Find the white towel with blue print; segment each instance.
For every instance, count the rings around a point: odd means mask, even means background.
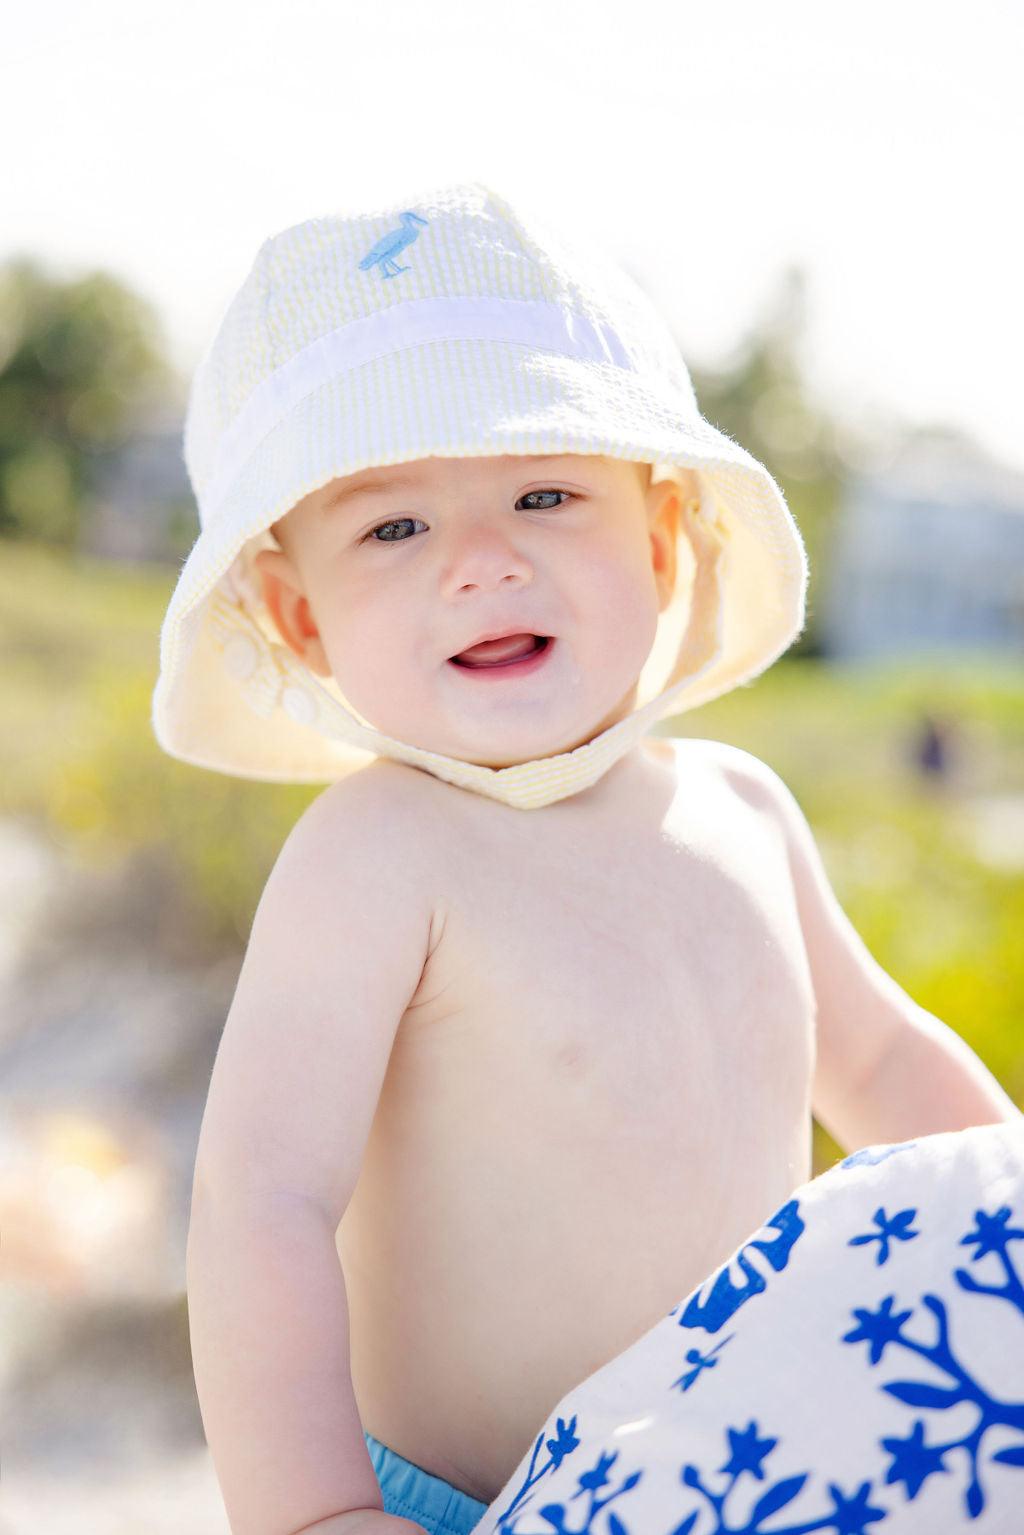
[[[861,1150],[797,1190],[728,1262],[631,1346],[560,1400],[522,1462],[475,1528],[474,1535],[894,1535],[972,1530],[982,1535],[1024,1535],[1024,1125],[1024,1120]]]

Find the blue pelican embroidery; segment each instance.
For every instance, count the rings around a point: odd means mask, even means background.
[[[400,216],[403,227],[388,232],[379,239],[359,263],[359,270],[367,270],[379,262],[384,279],[392,277],[410,268],[397,264],[394,258],[418,237],[419,231],[415,224],[426,225],[429,221],[412,211],[403,211]]]

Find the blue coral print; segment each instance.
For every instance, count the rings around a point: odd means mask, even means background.
[[[511,1522],[515,1514],[530,1497],[536,1484],[561,1465],[564,1459],[579,1447],[580,1441],[575,1435],[577,1420],[574,1415],[567,1424],[560,1416],[556,1420],[555,1436],[546,1440],[543,1431],[538,1437],[534,1445],[526,1477],[516,1493],[512,1502],[498,1517],[498,1528],[504,1531],[512,1528]],[[538,1457],[543,1444],[547,1448],[549,1458],[538,1465]]]
[[[908,1500],[914,1500],[930,1476],[952,1473],[954,1463],[966,1462],[969,1476],[962,1503],[970,1519],[977,1518],[986,1507],[986,1496],[980,1473],[986,1436],[993,1430],[1009,1431],[1015,1441],[993,1452],[989,1461],[1024,1468],[1024,1379],[1021,1396],[1009,1401],[989,1391],[975,1375],[953,1336],[947,1305],[934,1293],[920,1296],[921,1312],[911,1303],[901,1308],[894,1294],[886,1296],[877,1307],[853,1308],[856,1325],[841,1337],[845,1344],[867,1343],[870,1368],[902,1352],[931,1366],[932,1375],[888,1379],[880,1388],[904,1404],[931,1416],[915,1418],[907,1437],[885,1437],[879,1442],[890,1458],[885,1482],[903,1485]],[[987,1257],[998,1258],[1003,1283],[981,1283],[971,1272],[958,1267],[953,1276],[963,1293],[994,1297],[1024,1316],[1024,1285],[1009,1252],[1010,1243],[1024,1240],[1024,1228],[1011,1224],[1012,1210],[1006,1205],[992,1213],[977,1209],[974,1228],[960,1239],[960,1245],[976,1247],[971,1262]],[[967,1432],[943,1434],[942,1414],[956,1408],[973,1408],[971,1425]],[[910,1360],[899,1359],[904,1370]]]
[[[907,1142],[865,1147],[849,1155],[837,1165],[842,1169],[852,1169],[857,1167],[878,1165],[892,1156],[908,1151],[917,1145],[916,1140]]]
[[[679,1482],[698,1496],[700,1502],[669,1535],[692,1535],[703,1512],[714,1522],[703,1521],[698,1535],[810,1535],[818,1531],[842,1535],[869,1535],[869,1526],[885,1519],[888,1511],[872,1502],[871,1481],[865,1481],[848,1493],[831,1480],[826,1486],[830,1507],[822,1507],[825,1493],[811,1489],[809,1471],[773,1480],[764,1465],[779,1445],[780,1439],[761,1434],[756,1418],[742,1428],[730,1426],[726,1428],[727,1456],[715,1473],[707,1474],[691,1463],[682,1464]],[[568,1502],[551,1501],[540,1506],[535,1513],[556,1535],[590,1535],[606,1527],[610,1535],[631,1535],[624,1516],[609,1511],[605,1525],[597,1519],[611,1503],[632,1491],[642,1481],[643,1471],[635,1468],[616,1482],[610,1475],[621,1452],[600,1452],[592,1465],[581,1470]],[[549,1459],[540,1469],[535,1468],[543,1436],[539,1436],[525,1481],[495,1527],[500,1535],[515,1535],[517,1516],[524,1511],[538,1482],[578,1448],[575,1416],[568,1426],[559,1418],[557,1439],[548,1441]],[[798,1522],[776,1523],[773,1517],[807,1492]],[[567,1507],[582,1498],[578,1511]]]
[[[804,1229],[797,1199],[791,1199],[772,1216],[757,1235],[741,1247],[733,1260],[721,1268],[687,1303],[679,1319],[680,1327],[700,1328],[713,1335],[751,1298],[765,1290],[767,1282],[750,1254],[762,1254],[775,1273],[783,1272],[789,1262],[792,1250]],[[738,1282],[732,1277],[733,1264],[741,1271],[742,1279]]]
[[[835,1483],[828,1482],[828,1495],[832,1506],[811,1516],[807,1500],[797,1523],[765,1525],[765,1521],[796,1501],[807,1487],[810,1475],[807,1471],[772,1482],[751,1502],[754,1490],[744,1483],[740,1513],[734,1493],[745,1474],[758,1482],[769,1480],[763,1464],[773,1453],[780,1441],[776,1438],[760,1437],[757,1421],[752,1419],[744,1430],[728,1427],[729,1455],[717,1473],[728,1478],[726,1486],[717,1492],[707,1484],[697,1466],[685,1464],[680,1480],[701,1495],[716,1522],[703,1525],[701,1535],[791,1535],[809,1535],[816,1531],[832,1531],[836,1535],[867,1535],[869,1525],[879,1523],[887,1517],[886,1510],[871,1503],[871,1482],[866,1480],[848,1495]],[[675,1529],[674,1535],[687,1535],[695,1528],[700,1510],[696,1510]],[[734,1509],[726,1510],[731,1501]],[[733,1522],[733,1515],[742,1522]]]
[[[867,1148],[811,1195],[800,1189],[715,1274],[663,1318],[665,1348],[646,1337],[636,1362],[603,1381],[590,1414],[586,1386],[559,1404],[559,1416],[536,1438],[528,1461],[498,1499],[480,1535],[850,1535],[945,1534],[974,1525],[999,1535],[1024,1532],[1024,1207],[1006,1201],[1005,1190],[1024,1185],[1024,1150],[995,1138],[991,1163],[971,1158],[985,1146],[980,1130],[965,1146],[958,1196],[953,1198],[946,1140],[940,1182],[922,1149],[923,1177],[901,1160],[918,1142]],[[1002,1196],[982,1207],[989,1166]],[[609,1391],[622,1388],[621,1415],[609,1420]],[[677,1326],[689,1330],[685,1352],[676,1353]],[[896,1176],[874,1169],[900,1155]],[[844,1369],[831,1371],[829,1354],[839,1349]]]
[[[736,1334],[729,1334],[704,1355],[696,1348],[689,1349],[685,1356],[686,1361],[692,1368],[687,1371],[673,1384],[679,1385],[684,1392],[690,1388],[705,1370],[715,1369],[719,1362],[715,1356]]]
[[[878,1229],[874,1232],[865,1233],[851,1238],[848,1245],[853,1246],[867,1245],[877,1241],[879,1246],[876,1256],[876,1265],[881,1266],[888,1261],[891,1241],[908,1242],[921,1233],[912,1228],[912,1222],[917,1213],[916,1209],[904,1209],[889,1219],[883,1206],[875,1211],[873,1218]]]

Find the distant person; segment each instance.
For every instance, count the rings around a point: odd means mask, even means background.
[[[946,787],[952,777],[955,760],[956,731],[951,721],[926,709],[921,716],[910,743],[910,759],[921,778],[936,787]]]
[[[203,526],[167,610],[153,717],[160,745],[181,760],[248,778],[330,783],[293,828],[264,890],[214,1067],[197,1152],[186,1269],[193,1361],[205,1429],[234,1535],[436,1535],[743,1530],[959,1530],[982,1507],[985,1531],[1014,1529],[1024,1495],[1022,1361],[991,1263],[970,1263],[1018,1238],[1024,1217],[1024,1118],[976,1056],[878,967],[838,905],[798,802],[770,766],[711,739],[663,740],[652,727],[761,674],[802,632],[807,574],[805,548],[778,487],[761,463],[699,415],[685,364],[657,310],[627,277],[476,183],[445,188],[395,208],[311,219],[265,240],[197,370],[184,442]],[[996,1440],[955,1459],[941,1407],[973,1402],[990,1373]],[[811,1111],[855,1156],[811,1181]],[[978,1288],[991,1323],[977,1336]]]
[[[914,741],[913,760],[922,776],[936,780],[945,779],[949,773],[950,763],[951,729],[944,720],[926,711],[922,716]]]

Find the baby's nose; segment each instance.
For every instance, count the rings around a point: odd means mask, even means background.
[[[527,556],[508,532],[492,520],[480,519],[469,521],[450,531],[446,554],[443,583],[447,593],[456,592],[468,586],[490,589],[504,583],[527,583],[533,579],[533,567]]]

